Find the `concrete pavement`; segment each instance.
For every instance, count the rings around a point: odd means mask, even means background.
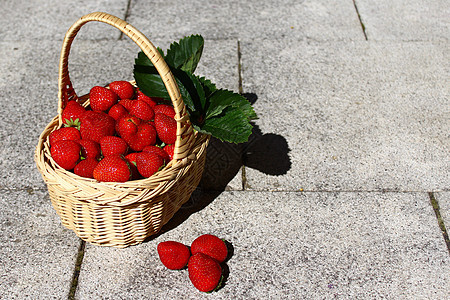
[[[0,113],[0,230],[0,299],[332,299],[447,299],[450,288],[450,264],[447,232],[450,222],[450,135],[450,62],[450,8],[445,1],[367,1],[363,0],[329,1],[177,1],[6,1],[0,3],[4,17],[0,19]],[[56,113],[59,52],[65,32],[80,16],[95,11],[104,11],[125,19],[140,30],[157,46],[166,49],[172,41],[197,32],[205,37],[205,50],[196,73],[208,77],[220,87],[243,92],[253,103],[258,116],[250,142],[239,145],[229,145],[213,140],[208,148],[206,168],[201,186],[160,233],[142,244],[124,249],[105,248],[83,243],[74,233],[64,228],[51,205],[45,185],[33,161],[34,148],[42,130]],[[69,62],[70,74],[78,95],[86,93],[91,86],[121,79],[131,80],[134,59],[139,49],[118,31],[104,24],[90,23],[83,27],[74,42]],[[156,246],[160,241],[177,240],[188,245],[202,233],[216,234],[233,245],[233,255],[227,263],[228,274],[225,287],[211,294],[201,294],[190,283],[186,271],[167,271],[158,260]]]

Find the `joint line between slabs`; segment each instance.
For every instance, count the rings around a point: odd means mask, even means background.
[[[85,250],[85,246],[86,242],[85,241],[80,239],[80,244],[78,249],[76,261],[74,270],[71,282],[70,291],[69,290],[68,300],[75,300],[75,296],[78,285],[78,281],[82,263],[83,261]]]
[[[241,47],[240,42],[241,41],[237,40],[237,48],[238,68],[238,90],[240,95],[244,94],[243,93],[242,73],[242,64]],[[241,174],[242,190],[246,190],[247,184],[246,171],[245,167],[245,163],[244,161],[241,167]]]
[[[127,20],[129,16],[130,12],[131,2],[133,0],[128,0],[126,9],[125,13],[124,18],[123,20],[127,22]],[[121,30],[118,40],[122,40],[124,35],[124,34]]]
[[[449,236],[447,231],[442,217],[440,213],[439,203],[435,197],[433,192],[429,192],[428,194],[430,199],[431,204],[434,210],[437,220],[438,224],[440,228],[447,247],[449,253],[450,255],[450,241]]]
[[[361,16],[358,9],[356,2],[356,0],[353,0],[354,7],[356,11],[358,19],[360,24],[366,41],[368,40],[368,38],[365,30],[365,26],[361,18]]]

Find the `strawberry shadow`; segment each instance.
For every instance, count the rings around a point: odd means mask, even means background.
[[[225,287],[227,283],[230,274],[230,270],[227,264],[228,261],[233,257],[234,253],[234,248],[232,244],[226,240],[224,241],[227,247],[228,253],[228,254],[225,260],[220,264],[222,268],[222,278],[221,285],[214,291],[218,291]]]

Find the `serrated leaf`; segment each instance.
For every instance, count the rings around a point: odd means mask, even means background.
[[[225,89],[216,90],[209,98],[209,105],[207,109],[206,115],[206,119],[212,118],[222,113],[226,108],[230,107],[230,106],[240,110],[247,118],[248,120],[255,119],[256,115],[251,105],[247,99],[241,95]]]
[[[189,95],[189,100],[184,102],[190,111],[197,111],[200,115],[204,111],[206,100],[205,94],[201,83],[199,79],[194,75],[188,72],[178,69],[172,69],[173,74],[177,80],[177,82],[180,86],[180,90],[184,88],[184,93],[181,95],[185,96]],[[183,96],[183,100],[185,99]]]
[[[150,60],[145,54],[142,50],[138,54],[137,58],[135,60],[135,65],[146,66],[153,66],[152,62]],[[157,49],[164,58],[164,52],[161,48],[157,47]]]
[[[228,142],[237,143],[247,142],[249,137],[252,132],[252,125],[248,121],[245,115],[238,109],[229,108],[226,112],[218,116],[205,120],[204,124],[200,126],[194,124],[194,128],[199,131],[204,133],[209,134],[220,140]]]
[[[165,57],[166,62],[171,66],[176,69],[180,69],[187,72],[193,73],[195,70],[202,54],[204,43],[204,38],[200,35],[192,35],[182,38],[178,43],[176,42],[172,43],[169,48]]]
[[[204,77],[197,77],[203,87],[204,93],[206,98],[208,99],[211,95],[213,92],[217,90],[217,88],[214,83]]]
[[[190,112],[193,112],[197,119],[203,113],[206,101],[206,99],[202,85],[199,79],[194,75],[184,71],[183,70],[171,69],[174,76],[184,103]],[[166,99],[171,99],[164,84],[155,67],[146,65],[135,65],[134,72],[134,77],[138,86],[142,91],[145,94],[151,97],[158,97]]]
[[[134,72],[134,77],[137,85],[141,91],[145,94],[150,97],[157,97],[167,99],[171,98],[170,97],[164,84],[160,76],[157,72],[155,67],[146,65],[135,65]]]
[[[248,121],[259,119],[253,108],[250,102],[244,97],[243,98],[247,101],[241,101],[238,106],[239,110],[247,117]]]

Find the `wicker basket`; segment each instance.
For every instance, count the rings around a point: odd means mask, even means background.
[[[52,204],[61,219],[63,225],[72,230],[82,239],[96,245],[112,246],[121,248],[140,243],[150,236],[160,231],[162,227],[189,198],[198,185],[202,175],[209,136],[193,131],[188,115],[175,80],[169,68],[156,48],[142,33],[126,22],[109,14],[96,12],[82,17],[66,32],[62,48],[59,70],[59,97],[58,115],[49,123],[40,136],[35,155],[36,164],[47,186]],[[175,143],[174,158],[166,167],[149,178],[122,183],[102,182],[78,176],[58,166],[50,155],[48,137],[50,133],[62,126],[61,112],[68,100],[77,100],[86,107],[89,103],[88,95],[78,97],[72,87],[68,71],[68,57],[73,39],[82,26],[91,21],[97,21],[109,24],[119,29],[136,43],[152,62],[163,79],[175,109],[177,124],[177,139]]]

